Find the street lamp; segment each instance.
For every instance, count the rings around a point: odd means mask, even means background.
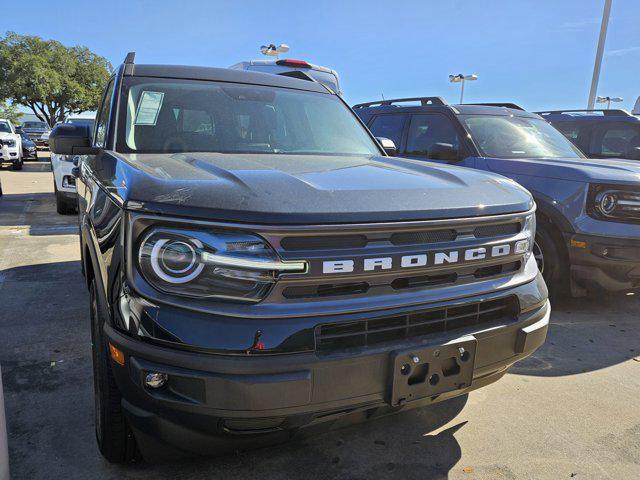
[[[279,53],[284,53],[289,51],[289,46],[285,44],[280,44],[277,48],[275,44],[270,44],[268,45],[262,45],[260,48],[261,53],[266,56],[275,56],[277,59]]]
[[[478,76],[475,74],[468,75],[458,74],[456,75],[449,75],[449,81],[452,83],[461,83],[460,105],[463,103],[464,90],[465,80],[472,81],[477,80]]]
[[[611,108],[610,107],[611,102],[622,102],[624,98],[618,97],[611,97],[607,96],[603,97],[602,96],[598,96],[596,100],[597,103],[607,103],[607,109]]]

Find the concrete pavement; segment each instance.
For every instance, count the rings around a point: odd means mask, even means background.
[[[23,172],[0,171],[5,196],[0,199],[0,357],[5,393],[12,479],[245,479],[312,479],[439,478],[462,479],[627,479],[640,478],[640,302],[637,296],[601,296],[554,305],[548,342],[536,355],[518,365],[498,383],[450,402],[316,435],[283,445],[235,455],[163,465],[112,466],[98,454],[93,431],[93,398],[87,294],[81,278],[75,216],[60,216],[55,213],[52,175],[47,162],[27,163]]]

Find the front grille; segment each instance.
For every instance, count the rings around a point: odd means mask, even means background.
[[[474,236],[477,238],[498,237],[514,235],[520,231],[521,226],[519,222],[515,222],[511,223],[507,223],[494,225],[479,226],[474,229]]]
[[[503,237],[517,234],[521,229],[521,222],[511,222],[498,224],[477,226],[472,230],[463,227],[457,228],[452,228],[377,234],[370,238],[364,234],[324,235],[310,236],[288,236],[281,239],[280,246],[284,251],[310,251],[364,248],[371,244],[379,245],[386,242],[394,246],[417,245],[425,245],[446,242],[452,242],[469,235],[479,238]]]
[[[391,243],[395,245],[403,245],[422,244],[444,242],[456,240],[457,234],[455,229],[445,229],[443,230],[437,230],[418,232],[396,233],[391,236]]]
[[[325,352],[358,347],[364,347],[441,332],[445,332],[467,327],[476,326],[497,321],[510,322],[515,321],[518,314],[518,303],[515,297],[512,296],[484,302],[479,301],[463,305],[456,305],[429,309],[408,314],[375,318],[355,322],[333,323],[316,326],[315,334],[316,350]]]

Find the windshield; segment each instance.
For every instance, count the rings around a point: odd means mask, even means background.
[[[121,127],[119,148],[126,152],[190,152],[332,154],[381,155],[377,145],[353,114],[335,95],[272,87],[197,81],[138,78],[129,80],[125,88],[127,107],[120,123]]]
[[[23,123],[23,128],[40,129],[49,129],[48,125],[44,122],[27,121]]]
[[[508,116],[473,115],[475,116],[462,116],[466,128],[483,155],[488,157],[503,158],[584,158],[583,154],[561,133],[543,119]]]
[[[0,132],[8,133],[12,133],[9,124],[5,122],[0,122]]]

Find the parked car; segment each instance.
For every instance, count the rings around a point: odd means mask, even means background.
[[[550,312],[546,288],[531,253],[535,227],[534,202],[526,189],[501,176],[460,168],[390,158],[343,101],[317,82],[231,69],[135,64],[131,53],[107,84],[92,140],[87,126],[60,125],[50,134],[51,150],[58,155],[87,154],[79,168],[78,189],[82,262],[90,297],[98,444],[103,455],[113,463],[131,459],[139,447],[145,458],[159,454],[158,444],[203,455],[284,440],[302,428],[353,414],[370,417],[448,399],[498,380],[512,364],[536,350],[545,340]]]
[[[534,249],[538,264],[551,291],[560,295],[568,285],[574,295],[583,295],[589,290],[625,290],[640,287],[640,164],[629,160],[589,160],[571,143],[538,115],[527,112],[513,104],[448,105],[439,97],[424,97],[416,99],[400,99],[356,105],[354,109],[376,136],[389,137],[398,147],[400,156],[477,169],[502,174],[515,180],[532,193],[537,205],[537,234]],[[419,102],[419,105],[402,105],[407,101]]]
[[[74,174],[74,170],[82,160],[83,155],[59,155],[53,152],[50,155],[54,182],[54,190],[56,201],[56,208],[58,213],[63,215],[75,213],[77,209],[76,179]],[[92,132],[96,117],[82,116],[67,117],[62,124],[83,125],[88,126]]]
[[[23,165],[22,146],[20,135],[16,133],[14,126],[9,120],[4,119],[0,119],[0,167],[4,164],[10,164],[13,170],[21,170]]]
[[[550,122],[590,158],[625,158],[635,160],[640,160],[640,118],[623,110],[559,110],[555,111],[536,112],[546,120]]]
[[[339,78],[337,72],[329,68],[312,64],[303,60],[285,59],[279,60],[260,60],[244,61],[233,65],[229,68],[234,69],[275,74],[291,74],[291,72],[300,72],[311,77],[320,83],[326,86],[339,95],[342,95]]]
[[[49,126],[46,122],[40,121],[25,121],[22,125],[23,132],[28,134],[31,140],[36,143],[37,147],[46,148],[48,145],[48,140],[49,134],[51,130]]]
[[[16,132],[20,134],[21,139],[22,149],[23,161],[31,160],[36,161],[38,160],[37,146],[30,138],[27,133],[21,132],[23,133]]]

